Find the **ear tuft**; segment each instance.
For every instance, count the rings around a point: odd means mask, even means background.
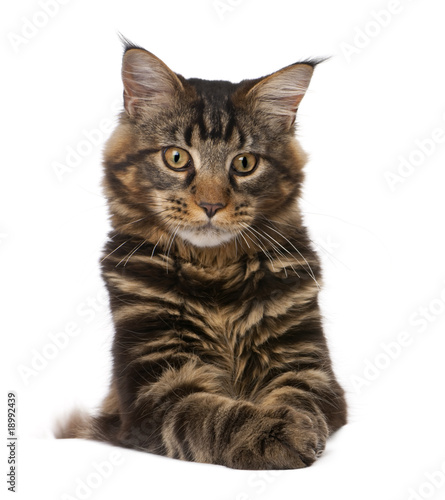
[[[124,50],[124,54],[127,50],[133,49],[131,48],[144,50],[142,47],[134,43],[123,35],[122,33],[118,32],[118,36],[122,44]]]
[[[126,110],[129,115],[136,115],[143,109],[158,108],[170,104],[172,99],[177,92],[182,90],[183,86],[177,75],[172,71],[158,58],[151,53],[141,48],[134,45],[123,37],[125,51],[123,59],[122,70],[122,76],[124,87],[124,105]]]

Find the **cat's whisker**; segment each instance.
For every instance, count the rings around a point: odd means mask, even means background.
[[[246,237],[248,237],[252,243],[259,247],[260,249],[268,259],[270,261],[272,268],[274,271],[276,270],[274,264],[273,260],[266,248],[262,245],[260,241],[255,235],[252,231],[251,233],[249,226],[245,225],[244,226],[246,231],[250,232],[254,238],[258,241],[255,242],[246,232]]]
[[[154,255],[156,249],[163,236],[162,234],[159,239],[157,241],[153,248],[150,259],[152,259]]]
[[[246,244],[249,249],[250,249],[250,245],[249,244],[245,238],[243,232],[244,231],[240,231],[239,235],[242,237]]]
[[[169,257],[171,248],[173,243],[181,224],[181,222],[180,221],[176,227],[176,228],[172,234],[171,239],[170,237],[169,244],[167,253],[166,255],[167,269],[166,271],[168,275],[169,263]]]
[[[150,216],[148,215],[143,217],[142,217],[136,220],[126,223],[126,225],[129,225],[136,224],[136,223],[146,219]]]
[[[262,233],[262,237],[268,240],[272,245],[277,253],[279,253],[283,258],[287,258],[291,257],[294,260],[298,262],[294,255],[286,248],[278,242],[267,233],[264,230],[260,229]],[[294,272],[299,278],[301,277],[294,267],[290,262],[289,265]],[[276,247],[273,242],[274,242],[280,247],[285,251],[283,252]]]
[[[350,270],[350,268],[341,260],[323,247],[323,245],[315,241],[308,236],[309,241],[311,242],[313,246],[323,252],[332,262],[336,261],[341,264],[347,269]],[[285,225],[294,229],[295,229],[295,225],[290,224],[286,221],[278,221],[271,219],[267,218],[261,213],[261,217],[268,222],[274,225]],[[299,244],[312,251],[313,249],[307,245],[306,245],[300,241]],[[324,215],[329,216],[328,214],[314,214],[317,215]],[[306,211],[305,211],[305,213],[311,213]],[[274,216],[280,218],[278,215]],[[336,217],[330,216],[336,218]]]
[[[102,263],[104,261],[111,255],[120,248],[124,245],[131,240],[126,240],[117,247],[112,251],[106,255],[106,256],[102,258],[100,262]]]
[[[143,243],[145,243],[145,240],[137,244],[136,246],[131,252],[123,257],[115,266],[116,267],[117,267],[124,261],[126,261],[127,262],[129,257],[130,258],[133,254],[134,252],[138,250]]]
[[[310,267],[309,263],[307,261],[300,251],[296,248],[294,244],[279,231],[277,229],[270,226],[266,224],[266,227],[270,229],[286,240],[291,246],[303,259],[306,263]],[[275,221],[266,217],[266,216],[260,213],[261,218],[265,220],[266,222],[275,226],[278,225],[285,225],[290,227],[296,230],[295,225],[285,222]],[[301,242],[298,243],[311,250],[308,246]],[[288,253],[288,249],[283,247]],[[312,267],[311,270],[312,272]]]
[[[341,260],[330,252],[320,243],[315,241],[310,238],[309,239],[310,241],[314,247],[315,248],[320,251],[324,253],[324,255],[334,264],[332,265],[336,265],[336,261],[344,266],[346,269],[350,271],[350,268]]]
[[[285,259],[289,257],[279,249],[274,243],[275,240],[268,235],[265,231],[259,230],[263,232],[261,232],[257,231],[260,236],[269,244],[271,245],[275,252],[276,253]],[[296,275],[300,278],[300,276],[296,270],[290,262],[288,264]],[[283,246],[283,248],[291,258],[295,260],[295,259],[294,255],[285,248]],[[280,262],[281,262],[286,273],[286,278],[287,276],[287,270],[282,261],[277,257]],[[251,229],[255,230],[254,228]]]
[[[124,267],[125,267],[132,256],[146,243],[144,239],[130,254],[127,258],[124,263]]]
[[[281,251],[279,249],[274,243],[278,243],[272,238],[264,231],[259,228],[255,229],[252,224],[248,227],[264,240],[267,244],[272,246],[273,250],[284,258],[286,257],[284,253]],[[282,247],[290,256],[294,258],[294,256],[283,247]],[[290,263],[290,265],[295,272],[296,272],[292,266]]]
[[[307,260],[301,252],[296,248],[294,244],[279,231],[270,226],[265,226],[267,227],[285,239],[300,256],[305,262],[309,268],[310,272],[306,271],[309,275],[314,281],[320,290],[320,286],[315,277],[315,275],[310,265]],[[271,224],[277,223],[275,224],[281,224],[281,223],[272,220],[267,218],[264,216],[261,217]],[[287,223],[283,222],[282,224],[286,224],[287,225],[291,227],[295,227]],[[288,249],[287,249],[283,247],[287,252],[291,254]],[[302,245],[306,248],[309,248],[305,245]]]
[[[273,238],[267,233],[261,229],[262,232],[258,231],[250,225],[250,228],[254,231],[261,237],[270,244],[271,244],[275,252],[280,255],[284,258],[286,258],[286,255],[278,249],[274,242],[278,245],[290,256],[295,259],[291,252],[283,246]],[[290,262],[289,265],[296,275],[299,277],[301,276],[299,274]],[[281,260],[277,257],[282,264],[284,269],[287,277],[286,268]]]
[[[274,263],[273,265],[273,260],[270,255],[266,248],[261,242],[258,237],[252,231],[252,227],[246,225],[246,230],[250,232],[254,236],[257,241],[256,245],[257,244],[266,256],[270,257],[269,259],[272,265],[272,267],[275,271]],[[279,257],[276,258],[280,261],[281,265],[282,263],[282,268],[284,269],[286,277],[287,277],[287,271],[283,263]]]
[[[275,232],[289,243],[292,247],[301,257],[304,260],[308,267],[310,271],[310,275],[316,284],[319,289],[321,288],[309,263],[302,253],[297,249],[293,243],[280,232],[275,229],[271,226],[266,226],[270,229]]]
[[[290,224],[286,221],[277,221],[266,217],[262,214],[260,214],[262,219],[263,219],[270,224],[274,225],[275,227],[278,225],[285,225],[293,229],[294,230],[296,229],[294,224]],[[314,249],[309,246],[304,244],[303,242],[299,241],[299,244],[305,248],[311,251],[314,251],[312,250]],[[318,248],[319,246],[316,242],[314,242],[308,235],[307,237],[309,240],[314,246]],[[321,251],[322,250],[326,252],[327,252],[324,248],[320,246]],[[280,217],[278,216],[276,215],[276,217]]]

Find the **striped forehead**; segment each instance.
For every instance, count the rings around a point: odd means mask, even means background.
[[[242,147],[246,141],[243,133],[240,128],[236,118],[236,111],[230,98],[234,85],[229,82],[210,82],[199,80],[189,80],[196,88],[199,98],[190,104],[190,117],[188,122],[182,131],[183,135],[183,140],[188,147],[192,147],[194,141],[205,142],[223,142],[236,141],[238,147]]]

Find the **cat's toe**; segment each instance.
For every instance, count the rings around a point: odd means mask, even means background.
[[[232,450],[230,467],[244,469],[295,469],[310,466],[324,450],[326,436],[318,426],[316,420],[311,418],[307,414],[285,409],[275,409],[262,416],[250,430],[244,434],[243,439],[237,442]]]

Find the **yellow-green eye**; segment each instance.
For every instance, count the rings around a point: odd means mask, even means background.
[[[250,174],[254,171],[257,164],[257,158],[253,154],[249,153],[245,153],[237,155],[233,160],[231,167],[236,175],[241,175],[241,176]]]
[[[163,158],[166,165],[170,168],[175,170],[179,170],[187,168],[191,162],[191,158],[190,154],[186,151],[180,148],[176,147],[168,147],[163,152]]]

